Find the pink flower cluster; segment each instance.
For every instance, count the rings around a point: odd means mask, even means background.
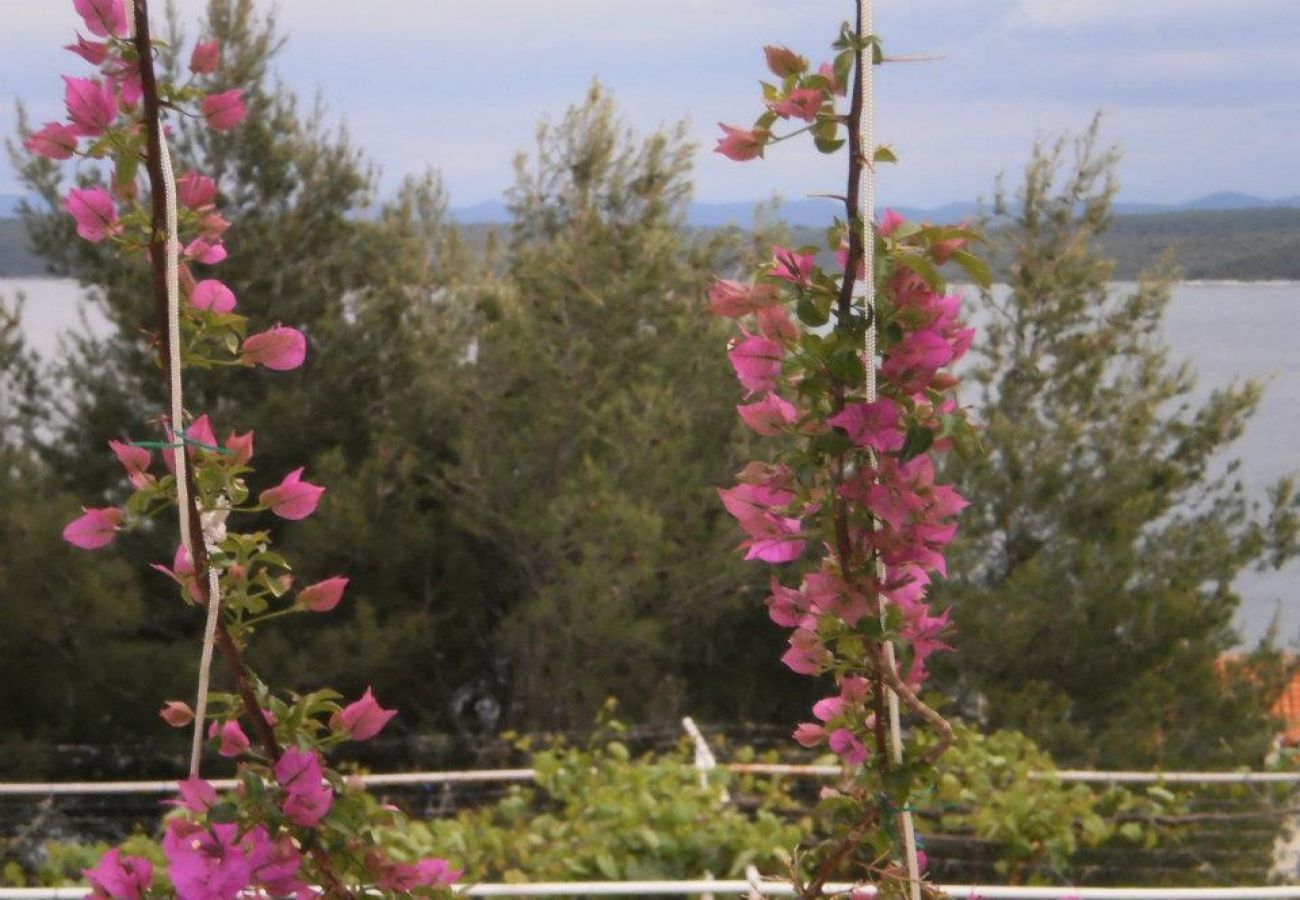
[[[78,153],[82,139],[92,140],[88,154],[98,158],[106,152],[97,142],[115,127],[120,117],[138,118],[142,91],[139,68],[129,51],[129,28],[125,0],[74,0],[74,7],[89,32],[102,40],[90,40],[79,34],[77,42],[66,48],[99,70],[90,78],[64,76],[67,122],[49,122],[27,136],[23,145],[30,153],[57,160],[66,160]],[[64,206],[75,222],[79,236],[97,243],[121,233],[122,227],[114,195],[100,186],[70,190]],[[200,102],[200,110],[210,127],[225,131],[237,125],[247,115],[240,89],[205,95]],[[208,223],[208,240],[186,247],[186,256],[207,263],[218,261],[224,254],[217,239],[220,232],[216,222]],[[216,70],[221,55],[216,41],[200,41],[194,48],[190,68],[197,74],[208,74]],[[134,184],[116,184],[115,191],[124,197],[130,197]]]
[[[203,825],[182,817],[168,820],[161,847],[167,862],[167,872],[178,897],[184,900],[233,900],[250,888],[259,889],[270,896],[293,897],[297,900],[323,896],[320,891],[303,882],[298,875],[303,861],[302,853],[287,834],[274,841],[263,824],[244,829],[235,823],[215,823]]]
[[[267,619],[294,612],[326,613],[341,603],[349,579],[335,575],[296,590],[286,559],[270,550],[267,532],[225,532],[230,514],[268,512],[285,520],[301,520],[315,513],[325,489],[304,479],[302,466],[254,495],[247,484],[255,435],[231,432],[220,442],[206,414],[187,423],[166,422],[161,467],[155,467],[150,446],[118,440],[109,443],[135,493],[124,507],[91,507],[65,527],[62,537],[75,546],[92,550],[108,545],[125,526],[175,506],[179,463],[187,460],[205,537],[220,530],[203,570],[182,545],[169,564],[152,567],[178,583],[186,600],[204,603],[208,576],[215,572],[222,585],[222,648],[246,708],[195,723],[197,712],[181,700],[168,700],[158,714],[170,727],[207,726],[209,746],[223,757],[239,760],[239,788],[222,803],[211,783],[195,777],[178,783],[180,815],[169,818],[162,844],[167,880],[180,900],[232,900],[238,896],[313,897],[365,892],[373,887],[399,892],[446,887],[459,876],[443,859],[391,860],[371,833],[358,830],[358,818],[368,816],[354,799],[335,793],[342,777],[327,768],[320,749],[343,740],[371,740],[397,713],[381,707],[370,689],[349,705],[339,706],[327,690],[282,699],[268,693],[257,709],[252,677],[241,659],[242,641]],[[111,240],[125,248],[149,246],[156,274],[162,261],[157,226],[138,210],[139,172],[146,168],[156,198],[159,167],[139,164],[151,156],[147,141],[164,123],[146,120],[146,110],[193,107],[210,128],[225,132],[247,115],[241,89],[205,93],[194,81],[153,91],[148,51],[130,33],[126,0],[72,0],[94,40],[82,36],[68,49],[99,69],[91,78],[64,77],[67,123],[49,122],[23,142],[30,153],[61,161],[76,155],[115,163],[108,185],[73,189],[63,203],[82,239],[95,243]],[[233,290],[217,278],[195,278],[196,268],[218,265],[227,257],[224,238],[230,224],[217,209],[218,186],[212,177],[192,170],[176,180],[179,228],[171,249],[179,253],[184,345],[173,358],[256,365],[280,372],[301,367],[308,343],[301,331],[280,324],[250,336]],[[95,897],[148,897],[155,874],[149,861],[113,849],[87,872]],[[212,39],[194,45],[188,67],[195,76],[211,75],[220,67],[221,47]],[[249,715],[262,738],[256,750],[239,717]]]
[[[224,441],[218,442],[206,413],[194,420],[186,430],[187,454],[192,463],[199,460],[226,468],[232,478],[237,477],[253,456],[253,431],[242,434],[230,432]],[[313,515],[326,488],[303,480],[301,466],[284,477],[279,484],[262,491],[258,498],[260,506],[286,520],[300,520]],[[126,510],[116,507],[87,508],[63,529],[63,539],[82,549],[98,549],[112,542],[126,520]],[[148,448],[111,440],[108,445],[122,465],[133,488],[138,491],[152,492],[158,489],[158,477],[150,472],[152,453]],[[335,579],[320,584],[303,600],[303,606],[323,613],[336,606],[347,580]],[[192,563],[182,547],[178,548],[171,568],[158,564],[153,567],[185,586],[194,600],[199,599]],[[174,476],[175,461],[171,450],[161,453],[164,468]],[[171,429],[167,429],[167,437],[174,439]],[[225,453],[204,448],[222,448]]]
[[[728,357],[747,398],[760,397],[737,407],[741,420],[758,435],[827,438],[833,429],[852,447],[843,473],[830,482],[799,478],[788,463],[752,463],[739,474],[736,486],[718,490],[724,505],[748,536],[741,544],[747,558],[788,565],[804,558],[815,534],[827,542],[827,557],[793,589],[774,578],[767,608],[774,623],[791,630],[783,662],[795,672],[813,676],[841,667],[828,643],[828,636],[852,629],[884,603],[898,611],[896,635],[904,649],[900,677],[919,686],[929,655],[949,647],[942,638],[949,629],[948,613],[932,616],[923,597],[932,577],[946,575],[943,551],[956,533],[955,517],[967,503],[951,486],[936,483],[932,458],[907,451],[912,432],[928,432],[930,449],[941,453],[951,442],[942,435],[941,418],[958,412],[952,392],[956,380],[944,371],[968,351],[974,333],[960,321],[960,298],[932,290],[912,269],[900,264],[878,297],[877,311],[892,327],[881,336],[882,358],[864,363],[877,366],[879,396],[869,401],[849,394],[839,401],[819,400],[799,385],[824,362],[810,355],[784,304],[821,297],[829,305],[843,275],[844,258],[834,276],[821,271],[812,252],[778,247],[753,285],[719,278],[709,291],[710,309],[719,316],[752,320],[730,344]],[[812,709],[816,721],[799,725],[795,737],[807,746],[825,743],[851,766],[861,763],[868,753],[860,737],[867,727],[867,683],[855,675],[840,675],[840,694],[820,700]],[[837,506],[847,509],[839,526],[847,531],[847,545],[834,540],[828,519]],[[889,210],[877,232],[887,239],[903,222]],[[858,568],[846,569],[840,557],[846,552]],[[883,580],[876,575],[876,560],[882,564]],[[798,63],[784,60],[781,68],[797,67]]]
[[[179,782],[176,804],[188,815],[169,820],[162,844],[169,877],[181,900],[224,900],[257,889],[271,896],[314,897],[323,895],[302,880],[303,846],[309,843],[271,821],[250,825],[212,821],[209,815],[220,799],[212,784],[198,777]],[[268,794],[286,825],[300,829],[320,828],[334,805],[335,789],[327,777],[320,751],[290,745],[269,770],[279,793]],[[380,850],[366,854],[366,870],[376,887],[398,891],[447,886],[462,874],[450,868],[445,860],[432,858],[409,864],[393,860]],[[102,897],[137,897],[150,882],[152,870],[146,860],[123,858],[113,849],[87,874]],[[362,697],[333,714],[331,729],[354,740],[367,740],[379,733],[397,712],[381,708],[368,687]],[[250,751],[250,743],[237,721],[213,722],[209,732],[223,756],[238,757]],[[191,722],[193,715],[186,704],[171,700],[161,714],[178,726]]]
[[[782,80],[782,85],[766,101],[767,111],[750,130],[719,123],[723,133],[714,151],[736,161],[746,161],[763,156],[766,145],[773,140],[771,125],[777,120],[798,120],[810,126],[822,117],[834,117],[833,98],[844,95],[844,85],[837,80],[833,67],[830,63],[822,63],[815,73],[810,71],[808,60],[785,47],[770,46],[763,48],[769,71]]]

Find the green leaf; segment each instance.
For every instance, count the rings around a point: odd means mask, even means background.
[[[992,283],[992,274],[990,268],[984,260],[966,251],[958,250],[951,257],[952,261],[961,266],[978,286],[984,288],[990,287]]]
[[[927,258],[909,253],[896,256],[896,263],[910,269],[918,275],[932,291],[941,291],[943,287],[943,280],[934,264]]]
[[[854,348],[844,348],[832,355],[828,361],[828,367],[833,377],[842,384],[857,386],[864,382],[865,372],[862,360]]]
[[[814,143],[817,149],[824,154],[831,154],[837,152],[847,142],[843,139],[826,139],[819,136],[815,136]]]
[[[292,569],[287,559],[277,552],[267,550],[261,552],[256,555],[255,560],[270,566],[274,566],[282,569],[286,571],[291,571]]]
[[[600,872],[607,878],[611,880],[618,880],[621,876],[617,865],[613,858],[608,852],[600,851],[595,856],[595,863]]]
[[[828,303],[825,308],[814,301],[811,297],[805,296],[796,303],[796,315],[802,323],[811,327],[819,327],[825,325],[829,320],[830,311]]]
[[[904,444],[900,452],[900,459],[905,462],[928,451],[934,442],[935,434],[931,429],[909,422]]]
[[[209,811],[208,815],[211,822],[219,824],[229,824],[237,821],[238,813],[238,809],[235,803],[228,801],[223,801],[212,806]]]
[[[887,145],[881,145],[876,147],[873,156],[873,161],[879,163],[897,163],[898,159],[892,150]]]
[[[837,54],[833,62],[833,69],[836,82],[847,89],[851,72],[855,62],[855,53],[851,50],[846,50]]]

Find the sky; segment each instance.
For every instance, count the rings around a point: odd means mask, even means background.
[[[643,133],[685,119],[697,144],[696,199],[711,203],[835,191],[842,165],[786,143],[769,149],[766,160],[737,164],[712,153],[721,122],[747,126],[761,111],[757,82],[765,76],[761,45],[781,43],[816,60],[827,59],[840,22],[853,13],[847,0],[281,0],[274,7],[287,43],[278,61],[278,76],[309,103],[317,97],[380,168],[385,186],[432,167],[442,175],[456,207],[497,199],[513,180],[513,157],[531,147],[538,120],[559,118],[596,77],[611,91],[630,125]],[[879,175],[881,203],[922,207],[989,197],[1000,172],[1013,186],[1034,142],[1085,128],[1096,112],[1103,114],[1103,141],[1122,147],[1122,199],[1172,204],[1222,190],[1276,198],[1300,195],[1300,2],[1290,0],[876,0],[875,27],[889,54],[934,54],[938,60],[884,65],[878,80],[877,130],[902,161]],[[86,64],[62,49],[80,23],[69,0],[9,4],[0,38],[0,133],[13,135],[15,103],[22,101],[36,123],[63,117],[61,73],[82,74]],[[177,0],[181,18],[196,35],[203,0]],[[22,193],[6,160],[0,163],[0,194]]]

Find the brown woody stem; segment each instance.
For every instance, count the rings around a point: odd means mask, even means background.
[[[165,186],[161,160],[162,142],[161,108],[150,33],[147,0],[134,0],[134,37],[141,83],[144,121],[147,136],[146,169],[149,180],[151,200],[151,233],[148,250],[150,260],[157,326],[161,334],[167,334],[169,300],[167,295],[166,268],[167,240]],[[281,750],[253,689],[242,654],[224,622],[218,620],[216,636],[217,645],[233,676],[247,716],[265,753],[273,762],[279,758]],[[192,560],[204,607],[210,602],[205,576],[209,561],[201,529],[197,495],[191,468],[186,466],[185,474],[190,500],[189,532]],[[159,351],[163,372],[169,371],[170,351],[165,340],[159,340]],[[180,434],[184,424],[172,422],[173,434]]]

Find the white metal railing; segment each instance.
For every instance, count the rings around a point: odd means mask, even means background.
[[[1211,772],[1205,771],[1167,772],[1058,770],[1028,773],[1031,779],[1054,778],[1064,782],[1213,784],[1232,783],[1300,783],[1300,772]],[[456,783],[483,783],[534,780],[537,771],[530,768],[372,774],[351,776],[349,780],[364,787],[411,786]],[[0,796],[32,796],[116,794],[170,794],[176,792],[176,781],[44,782],[0,783]],[[758,763],[720,764],[723,769],[738,773],[819,777],[834,777],[842,772],[839,766]],[[216,779],[211,782],[218,790],[231,790],[237,783],[232,779]]]

